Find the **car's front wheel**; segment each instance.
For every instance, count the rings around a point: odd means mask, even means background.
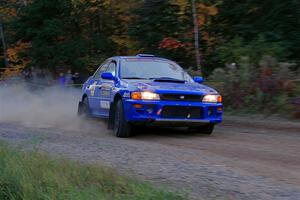
[[[86,118],[90,117],[90,110],[89,106],[88,99],[89,98],[85,97],[82,102],[79,103],[78,108],[78,116]]]
[[[212,123],[210,123],[205,125],[194,127],[190,127],[189,130],[192,131],[196,131],[198,133],[207,134],[205,135],[210,135],[212,134],[214,129],[214,124]]]
[[[115,114],[114,123],[114,134],[118,137],[124,137],[122,138],[130,137],[131,129],[131,125],[126,121],[124,113],[123,105],[122,100],[118,100],[118,101],[116,104]]]

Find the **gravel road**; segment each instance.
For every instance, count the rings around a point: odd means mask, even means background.
[[[222,125],[218,126],[213,136],[205,136],[198,134],[192,134],[180,129],[158,129],[148,128],[140,131],[135,137],[128,139],[115,138],[111,132],[107,131],[104,122],[93,120],[91,121],[78,121],[73,129],[55,128],[44,128],[13,123],[0,123],[0,139],[25,147],[37,147],[53,155],[65,156],[86,163],[97,163],[118,169],[121,172],[137,178],[149,181],[157,185],[165,187],[171,190],[184,193],[190,199],[261,199],[300,200],[300,195],[300,131],[295,128],[288,130],[265,127],[248,124],[238,123],[229,120]]]

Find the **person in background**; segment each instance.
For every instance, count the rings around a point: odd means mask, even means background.
[[[27,68],[29,69],[25,69],[23,72],[23,74],[25,81],[29,81],[32,80],[33,77],[31,68]]]
[[[66,75],[65,78],[65,85],[69,85],[73,84],[73,79],[72,81],[73,76],[71,72],[71,70],[68,70]]]
[[[60,73],[59,76],[59,85],[62,87],[64,87],[66,83],[66,78],[63,73]]]
[[[82,80],[80,75],[77,71],[73,76],[72,79],[74,84],[81,84],[82,82]]]
[[[39,69],[38,68],[37,73],[36,75],[38,79],[43,80],[44,80],[46,76],[44,70],[43,69]]]

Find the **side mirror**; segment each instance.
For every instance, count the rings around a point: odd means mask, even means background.
[[[110,80],[115,80],[115,78],[112,73],[108,72],[104,72],[101,74],[101,78],[103,79]]]
[[[202,78],[204,77],[196,76],[195,75],[194,80],[196,83],[203,83],[204,79]]]

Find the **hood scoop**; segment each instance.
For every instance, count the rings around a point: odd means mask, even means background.
[[[163,77],[161,78],[154,78],[153,81],[156,82],[165,82],[180,83],[184,83],[187,81],[183,80],[171,78]]]

